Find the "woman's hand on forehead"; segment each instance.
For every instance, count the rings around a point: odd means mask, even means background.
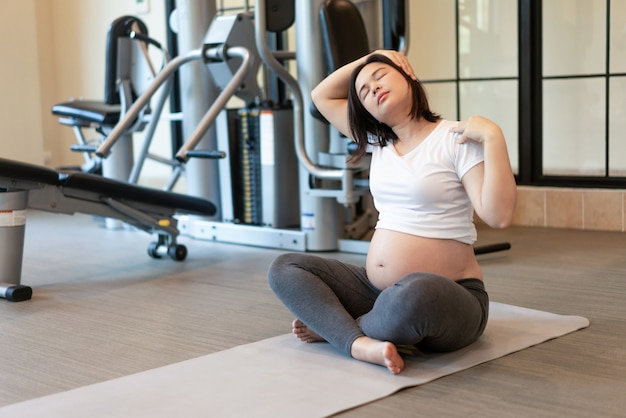
[[[374,53],[383,55],[387,57],[403,70],[408,76],[414,80],[418,80],[411,65],[406,55],[400,52],[393,50],[379,50],[374,52]]]

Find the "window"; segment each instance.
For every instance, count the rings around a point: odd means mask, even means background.
[[[518,57],[517,0],[474,0],[440,1],[421,0],[410,2],[411,34],[409,57],[419,78],[423,82],[428,93],[432,109],[448,119],[464,119],[474,114],[479,114],[496,121],[504,131],[514,172],[518,171],[518,92],[519,88],[518,71]]]
[[[457,0],[439,1],[419,0],[410,2],[411,38],[409,57],[428,92],[433,108],[447,118],[462,119],[477,113],[490,118],[500,124],[506,135],[512,165],[520,184],[584,187],[626,187],[626,0]]]

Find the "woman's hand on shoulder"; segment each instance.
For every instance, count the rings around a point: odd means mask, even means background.
[[[472,116],[466,120],[458,122],[457,126],[451,129],[451,132],[458,134],[457,143],[464,143],[470,140],[481,143],[486,143],[495,140],[503,140],[504,136],[500,127],[492,121],[482,116]]]

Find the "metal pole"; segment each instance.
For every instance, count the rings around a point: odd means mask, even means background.
[[[218,95],[218,90],[211,82],[207,67],[201,62],[194,62],[180,68],[180,84],[181,106],[183,117],[182,126],[184,138],[188,138],[194,131],[211,105]],[[176,9],[178,45],[179,54],[183,55],[202,46],[204,38],[211,23],[216,14],[216,1],[198,0],[176,0]],[[186,189],[188,194],[205,198],[213,202],[218,208],[220,207],[219,176],[217,161],[204,159],[191,159],[186,166]],[[211,127],[197,146],[201,149],[216,149],[217,145],[215,129]],[[221,217],[221,212],[216,215]]]
[[[323,123],[314,119],[308,110],[311,103],[310,92],[326,75],[324,48],[321,37],[319,11],[324,0],[296,0],[296,45],[297,57],[296,62],[299,88],[302,93],[302,108],[307,110],[303,113],[303,141],[306,154],[316,159],[319,151],[328,151],[330,133],[328,127]],[[338,248],[339,228],[338,204],[335,199],[315,197],[311,195],[310,172],[300,164],[300,200],[302,229],[307,233],[307,251],[314,251],[334,250]],[[344,176],[342,170],[328,170],[326,179],[340,179]],[[314,175],[319,174],[314,171]]]

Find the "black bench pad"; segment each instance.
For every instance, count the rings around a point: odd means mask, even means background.
[[[10,180],[22,180],[51,185],[58,185],[59,181],[59,174],[57,171],[37,165],[0,158],[0,177]]]
[[[78,172],[74,173],[60,173],[61,187],[87,191],[98,194],[104,197],[109,197],[130,202],[134,201],[174,209],[179,212],[209,216],[215,215],[216,211],[216,207],[210,202],[201,198],[140,186],[111,179],[92,174]]]
[[[24,181],[90,192],[98,195],[128,202],[143,203],[168,208],[180,213],[197,214],[207,216],[213,216],[217,212],[214,204],[204,199],[166,191],[144,187],[91,174],[76,172],[60,172],[44,167],[22,162],[0,158],[0,179],[5,179],[11,181]]]

